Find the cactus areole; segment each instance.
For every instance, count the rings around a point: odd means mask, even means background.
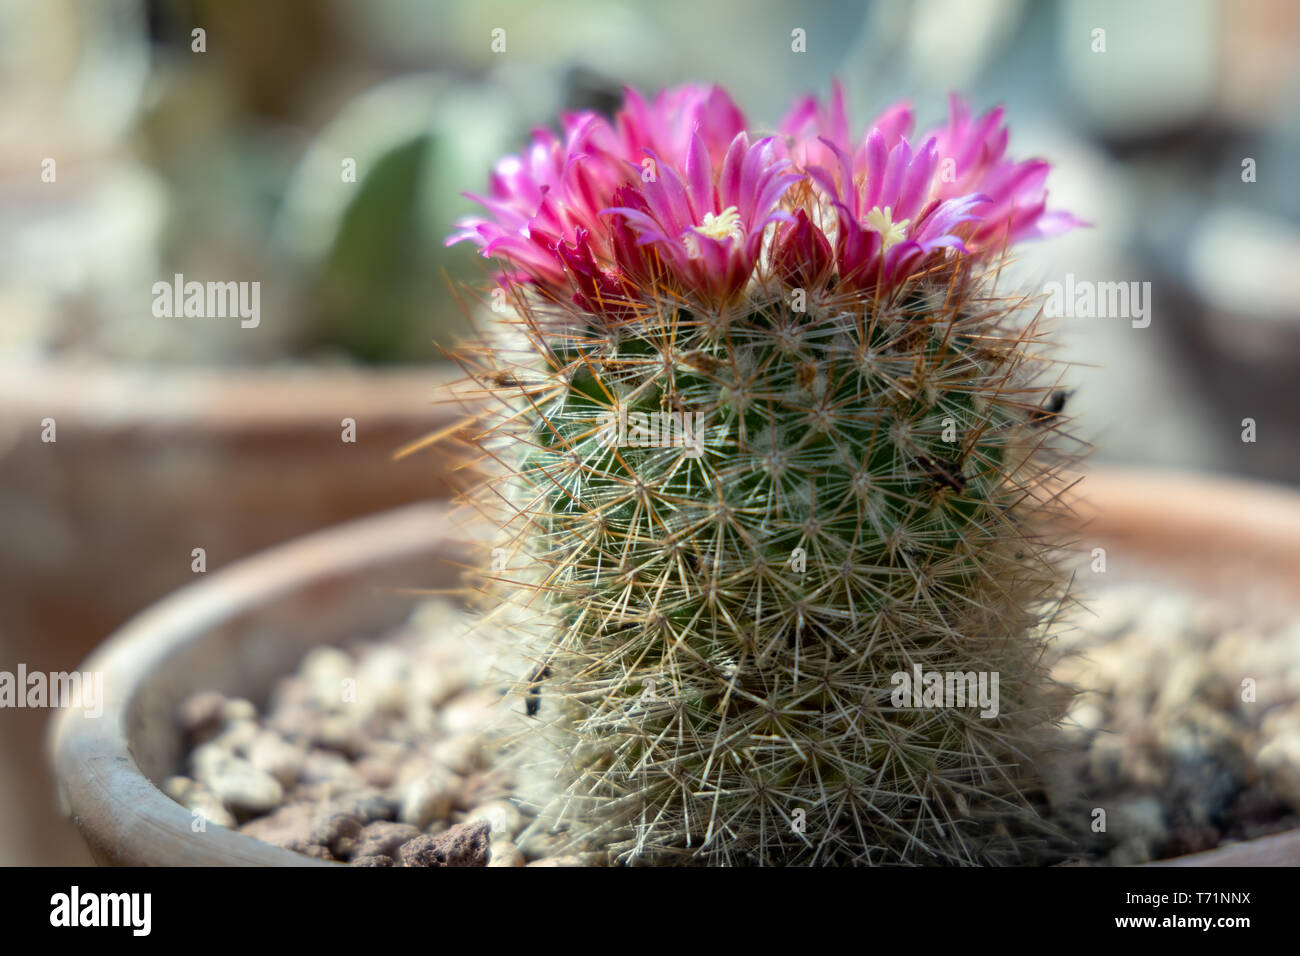
[[[975,864],[1022,860],[1038,836],[1033,761],[1063,697],[1047,676],[1043,653],[1068,592],[1053,524],[1073,456],[1050,402],[1060,371],[1044,354],[1036,299],[995,294],[996,271],[1013,242],[1070,229],[1077,220],[1046,209],[1046,162],[1010,160],[1001,109],[974,119],[955,97],[946,124],[911,141],[911,108],[900,103],[852,135],[838,84],[828,104],[801,100],[771,136],[756,136],[723,90],[686,85],[648,101],[630,89],[614,120],[578,112],[495,166],[481,216],[464,220],[449,241],[472,240],[501,265],[482,341],[457,355],[478,395],[472,434],[488,473],[471,498],[500,531],[481,580],[489,618],[507,629],[519,656],[510,706],[519,724],[505,745],[523,771],[546,780],[533,796],[550,827],[610,862],[740,864]]]

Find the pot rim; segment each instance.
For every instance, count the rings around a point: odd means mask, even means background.
[[[61,812],[75,823],[96,859],[107,858],[120,865],[157,865],[160,860],[177,860],[179,865],[334,866],[210,823],[201,848],[193,841],[192,812],[163,793],[141,769],[131,751],[127,721],[135,698],[152,670],[180,646],[201,642],[213,629],[243,613],[300,591],[312,582],[328,581],[372,566],[418,556],[451,543],[453,526],[444,501],[415,503],[327,528],[236,562],[160,600],[127,622],[81,665],[80,671],[112,673],[113,681],[105,682],[102,715],[89,720],[79,708],[63,708],[52,722],[47,742]]]
[[[458,540],[446,501],[430,500],[327,528],[236,562],[162,599],[122,626],[79,669],[114,673],[114,693],[105,692],[102,717],[84,720],[78,708],[63,709],[52,723],[47,743],[62,812],[74,822],[97,857],[128,865],[150,865],[171,858],[193,865],[334,866],[209,823],[204,850],[194,848],[191,812],[164,794],[141,770],[129,748],[127,717],[133,698],[152,669],[178,646],[198,642],[222,623],[320,581],[443,549]],[[1263,552],[1273,570],[1300,583],[1300,495],[1284,488],[1219,476],[1101,467],[1089,473],[1075,499],[1083,524],[1080,537],[1149,541],[1171,554],[1185,552],[1191,541],[1202,555],[1208,547],[1259,560]],[[1300,862],[1300,829],[1148,864],[1180,866],[1294,865]]]

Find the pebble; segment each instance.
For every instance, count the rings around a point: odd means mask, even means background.
[[[353,853],[357,856],[381,856],[393,857],[400,846],[421,835],[421,831],[416,827],[396,822],[376,821],[368,824],[359,832]]]
[[[1260,767],[1266,775],[1269,783],[1276,794],[1293,808],[1300,808],[1300,729],[1289,729],[1275,736],[1259,750],[1257,759]]]
[[[326,710],[341,709],[345,704],[344,693],[347,686],[344,682],[350,680],[355,681],[358,671],[356,663],[350,654],[340,649],[332,647],[317,647],[308,652],[301,663],[299,672],[306,681],[310,690],[310,700]]]
[[[300,780],[302,784],[328,783],[341,787],[363,787],[364,782],[356,771],[353,764],[342,755],[332,751],[317,749],[311,749],[305,754],[300,772]]]
[[[423,830],[434,822],[448,819],[455,805],[460,778],[448,768],[430,765],[426,771],[403,788],[397,819]]]
[[[240,698],[231,698],[224,701],[221,711],[221,716],[226,723],[231,724],[243,721],[255,721],[257,717],[257,708],[251,701]]]
[[[213,824],[233,829],[237,824],[236,819],[213,793],[201,784],[187,777],[177,776],[168,779],[164,786],[164,792],[187,809],[197,813]]]
[[[209,788],[222,805],[237,816],[267,813],[280,805],[284,794],[283,787],[271,774],[259,769],[246,760],[221,748],[214,743],[207,743],[195,750],[191,758],[195,777]]]
[[[470,823],[481,821],[488,823],[493,839],[504,838],[512,838],[518,834],[522,826],[522,815],[516,806],[505,800],[496,800],[483,804],[466,814],[463,822]]]
[[[411,666],[408,656],[399,647],[379,647],[364,657],[359,670],[356,701],[363,711],[370,712],[380,711],[400,713],[404,707],[409,684],[408,677]]]
[[[576,856],[555,856],[532,861],[526,865],[530,867],[581,867],[586,865],[580,857]]]
[[[345,859],[353,853],[363,829],[363,821],[350,805],[339,803],[295,803],[280,808],[273,813],[248,822],[240,830],[247,835],[284,848],[306,853],[312,846],[327,849],[332,859]]]
[[[521,867],[526,865],[526,861],[522,852],[509,840],[493,840],[490,847],[489,867]]]
[[[249,762],[255,767],[271,775],[284,787],[289,787],[296,783],[302,773],[306,758],[306,750],[303,746],[289,742],[274,732],[261,730],[249,745],[247,755]]]
[[[468,824],[459,824],[442,833],[435,835],[423,834],[404,844],[398,850],[398,861],[401,866],[418,867],[486,866],[489,862],[490,846],[488,825],[483,822]]]

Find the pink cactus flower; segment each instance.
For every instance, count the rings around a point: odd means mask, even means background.
[[[815,96],[807,96],[799,100],[778,126],[779,133],[786,138],[788,153],[798,167],[804,169],[814,166],[832,167],[837,161],[827,141],[847,153],[851,148],[851,136],[842,85],[834,79],[829,104],[824,108]],[[853,155],[855,171],[861,169],[865,160],[866,138],[871,130],[879,130],[888,148],[892,148],[901,138],[910,134],[913,123],[912,110],[907,102],[900,102],[889,107],[868,125]]]
[[[978,193],[942,201],[930,199],[931,184],[938,158],[935,140],[928,140],[915,155],[904,137],[888,150],[882,131],[873,128],[865,143],[865,176],[856,176],[849,156],[827,141],[838,161],[838,177],[824,167],[813,167],[808,172],[832,203],[838,214],[836,244],[840,281],[854,288],[888,287],[921,270],[938,250],[949,248],[962,252],[968,251],[954,228],[978,218],[970,210],[988,199]]]
[[[1020,240],[1054,235],[1085,224],[1066,212],[1046,212],[1045,180],[1051,166],[1045,161],[1033,159],[1017,162],[1004,158],[1010,133],[1003,123],[1004,109],[998,106],[972,122],[968,107],[958,96],[949,97],[949,118],[947,124],[933,131],[939,154],[944,159],[932,191],[934,198],[947,199],[976,192],[988,196],[988,203],[979,208],[980,223],[971,231],[967,245],[973,250],[995,253]]]
[[[661,91],[649,105],[635,89],[626,88],[624,105],[615,118],[624,157],[639,164],[649,152],[665,159],[679,170],[685,166],[695,134],[702,138],[714,169],[719,167],[736,135],[747,130],[746,117],[728,94],[719,87],[685,85]]]
[[[699,307],[719,309],[771,277],[790,286],[889,291],[954,256],[991,257],[1019,239],[1055,234],[1081,224],[1069,214],[1046,211],[1045,161],[1006,159],[1008,136],[1000,107],[973,121],[963,101],[951,98],[949,120],[914,149],[908,138],[914,120],[905,102],[886,109],[858,139],[850,130],[843,90],[837,82],[825,107],[813,96],[800,100],[779,125],[779,135],[751,141],[744,115],[725,90],[691,84],[662,91],[650,101],[631,88],[612,124],[590,111],[563,116],[560,134],[538,129],[524,153],[503,158],[492,171],[487,196],[472,196],[486,212],[462,219],[447,244],[468,240],[505,265],[512,281],[528,282],[553,301],[573,303],[586,314],[623,316],[663,286]]]
[[[776,207],[787,189],[802,177],[787,172],[791,161],[774,159],[775,145],[772,137],[751,144],[743,131],[732,140],[716,182],[707,145],[701,135],[694,135],[682,178],[669,164],[661,164],[658,176],[641,186],[645,207],[622,206],[605,210],[622,216],[639,235],[638,245],[652,244],[669,271],[686,291],[696,293],[709,304],[724,302],[743,290],[755,268],[766,226],[777,221],[791,221],[791,214]]]

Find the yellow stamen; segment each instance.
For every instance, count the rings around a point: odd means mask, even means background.
[[[731,205],[718,214],[705,213],[702,225],[691,227],[692,232],[712,239],[721,240],[730,237],[738,241],[745,238],[737,207]],[[693,234],[687,234],[684,239],[688,253],[692,258],[698,257],[700,253],[698,242]]]
[[[880,207],[874,207],[866,218],[866,225],[882,236],[882,252],[888,251],[891,247],[906,238],[906,229],[911,220],[902,220],[896,223],[892,218],[892,207],[886,206],[882,211]]]

